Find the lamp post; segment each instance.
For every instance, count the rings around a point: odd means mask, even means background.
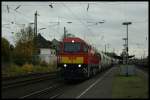
[[[128,25],[132,24],[132,22],[123,22],[122,25],[126,25],[127,27],[127,44],[125,45],[127,45],[126,49],[127,53],[127,64],[128,62]]]

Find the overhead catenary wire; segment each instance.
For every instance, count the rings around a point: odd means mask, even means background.
[[[64,4],[63,4],[65,8],[66,8],[71,12],[75,19],[76,18],[83,26],[87,27],[85,28],[88,29],[90,32],[91,33],[94,35],[94,34],[90,28],[89,27],[89,26],[84,23],[73,13],[71,9]],[[85,33],[84,32],[84,34],[85,34]],[[85,39],[85,36],[84,37]]]
[[[13,9],[14,8],[9,7],[9,9],[10,9],[14,12],[18,13],[18,14],[22,15],[22,19],[23,17],[27,22],[28,20],[28,23],[32,22],[30,20],[32,19],[29,19],[29,17],[22,13],[18,11]],[[39,23],[47,26],[46,24],[38,21]]]
[[[113,0],[113,2],[109,1],[99,1],[91,2],[93,1],[85,2],[72,2],[66,1],[68,2],[55,2],[51,3],[50,1],[50,4],[22,4],[19,2],[21,6],[48,6],[52,4],[63,4],[61,3],[70,4],[72,5],[73,4],[78,4],[76,5],[82,4],[80,5],[85,4],[89,4],[87,3],[95,5],[99,4],[108,5],[116,5],[129,4],[140,4],[141,5],[147,3],[146,1],[140,2],[133,2],[135,1],[131,2],[127,2],[119,1],[114,2]],[[19,6],[16,4],[8,4],[11,6]],[[2,6],[6,6],[6,4],[2,4]],[[35,3],[39,3],[41,2],[37,2]],[[33,3],[32,1],[31,3]],[[47,3],[46,1],[45,3]]]
[[[9,7],[9,9],[11,9],[11,11],[13,11],[13,12],[17,13],[23,16],[22,18],[25,19],[26,21],[28,21],[29,24],[31,21],[29,21],[30,20],[28,16],[25,15],[22,13],[21,12],[17,11],[18,8],[20,7],[19,5],[16,9],[13,9],[13,8]],[[14,21],[10,21],[10,22],[13,22],[14,24],[18,26],[18,22],[16,22],[15,18]],[[40,22],[39,23],[43,24],[44,26],[49,26],[43,23]],[[17,16],[13,13],[14,16]],[[14,30],[12,30],[14,32]],[[16,17],[13,17],[16,18]],[[8,20],[7,20],[8,21]],[[14,22],[15,22],[15,23]]]
[[[79,19],[78,18],[72,11],[71,9],[64,4],[63,3],[64,7],[65,7],[69,10],[76,19],[82,24],[84,25],[82,26],[84,26],[92,33],[93,33],[85,23],[84,23]]]
[[[23,15],[23,19],[24,18],[27,20],[29,20],[27,16],[17,11],[16,12]],[[90,30],[91,31],[88,26],[87,25],[88,30]],[[22,5],[20,5],[16,8],[18,8]],[[76,19],[79,20],[81,19]],[[82,23],[81,20],[80,22]],[[13,10],[13,9],[12,8],[12,10]],[[25,16],[26,16],[26,17],[25,18]]]
[[[16,11],[18,13],[24,16],[23,18],[26,19],[28,22],[30,22],[27,16],[23,14],[18,11]],[[45,26],[47,26],[48,28],[56,26],[56,25],[51,25],[51,26],[45,24]],[[14,11],[14,9],[11,8],[12,11]],[[43,23],[42,24],[43,24]],[[58,25],[58,24],[57,25]]]

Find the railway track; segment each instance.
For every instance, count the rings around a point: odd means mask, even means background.
[[[94,77],[89,80],[83,81],[84,82],[79,82],[79,84],[75,84],[73,81],[73,84],[66,84],[66,82],[62,81],[58,81],[58,78],[55,82],[54,80],[57,78],[48,78],[52,80],[46,80],[45,82],[43,81],[40,83],[38,82],[32,85],[29,85],[27,90],[24,89],[28,87],[26,87],[22,86],[21,88],[20,86],[20,91],[24,93],[20,94],[19,95],[19,91],[16,91],[18,92],[15,97],[23,99],[21,98],[41,98],[48,99],[46,98],[52,99],[56,98],[71,97],[73,96],[74,98],[78,96],[79,97],[81,96],[91,88],[95,86],[94,85],[98,83],[98,82],[102,83],[105,79],[105,77],[106,79],[108,74],[109,76],[109,70],[107,70]],[[8,96],[7,94],[13,93],[15,92],[16,89],[15,87],[14,89],[12,89],[14,92],[12,92],[10,88],[10,92],[6,93],[5,95],[5,99],[7,95],[7,98]],[[39,88],[37,87],[42,86],[44,87]],[[13,98],[13,96],[10,96],[9,98]],[[31,90],[33,91],[28,91]],[[87,85],[87,89],[86,87]],[[18,88],[17,90],[19,90]],[[68,92],[69,91],[71,92]]]
[[[22,98],[20,99],[25,98],[52,98],[50,99],[55,98],[57,97],[63,93],[61,89],[63,89],[61,88],[65,86],[65,84],[61,83],[55,83],[57,84],[53,84],[53,85],[42,89],[31,93],[25,95],[19,98]],[[46,95],[46,94],[50,94],[51,92],[51,97],[50,95]],[[46,97],[47,96],[49,97]]]
[[[16,77],[5,79],[7,78],[3,79],[2,84],[2,89],[6,89],[16,87],[25,85],[35,83],[41,81],[50,79],[54,79],[59,78],[57,76],[57,72],[53,73],[48,73],[38,74],[40,73],[36,74],[26,75],[24,76]]]
[[[72,83],[72,81],[67,81],[67,83],[63,81],[60,82],[62,83],[58,83],[51,85],[53,86],[47,87],[42,89],[29,94],[25,95],[19,98],[44,98],[48,99],[46,98],[52,99],[56,98],[63,94],[66,89],[67,91],[69,86],[70,87],[78,85],[80,85],[76,83],[81,83],[82,84],[82,81],[81,82],[76,82],[76,81]],[[100,74],[104,74],[106,71],[106,70],[102,73]],[[85,81],[83,81],[83,82],[87,82]],[[86,80],[89,81],[91,80]]]
[[[61,95],[67,90],[73,86],[80,85],[80,84],[71,83],[74,84],[72,85],[71,86],[70,82],[66,84],[66,82],[59,80],[56,74],[47,74],[43,75],[45,74],[41,75],[33,75],[33,77],[25,81],[25,78],[21,80],[17,81],[13,80],[15,81],[10,81],[10,79],[9,78],[9,82],[5,83],[5,87],[3,83],[2,89],[4,90],[2,96],[3,94],[3,98],[47,98],[45,99],[49,98],[50,99],[57,98]],[[101,74],[105,73],[105,71],[102,73]],[[10,88],[10,87],[14,87],[15,88]],[[44,81],[41,80],[46,80]],[[89,81],[91,80],[86,80]],[[37,81],[42,81],[40,82]],[[82,85],[82,82],[81,83]],[[32,84],[33,83],[35,84]]]

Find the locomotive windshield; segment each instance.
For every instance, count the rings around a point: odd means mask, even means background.
[[[80,50],[80,48],[81,44],[76,42],[76,43],[67,42],[65,43],[64,44],[64,52],[79,52]]]

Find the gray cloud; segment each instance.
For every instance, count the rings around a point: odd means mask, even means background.
[[[11,22],[14,21],[15,23],[22,24],[29,24],[29,23],[34,21],[34,14],[36,10],[37,10],[40,15],[39,17],[38,15],[38,28],[41,28],[46,27],[47,29],[39,31],[47,40],[52,40],[53,38],[60,39],[63,34],[63,28],[66,27],[69,33],[75,34],[75,35],[84,39],[89,43],[92,44],[100,50],[104,50],[104,45],[106,44],[110,44],[110,48],[108,48],[111,52],[114,48],[117,53],[122,51],[124,42],[122,38],[126,37],[126,27],[122,25],[122,22],[128,21],[132,21],[132,23],[129,27],[129,46],[130,50],[129,52],[130,54],[135,53],[137,58],[138,57],[142,56],[145,49],[146,56],[148,52],[147,47],[148,49],[148,41],[145,40],[148,35],[148,2],[89,2],[89,8],[87,12],[87,8],[88,2],[53,2],[53,8],[52,8],[47,5],[51,4],[51,2],[2,2],[2,24],[11,24],[9,25],[2,25],[2,36],[7,38],[11,43],[14,43],[15,35],[14,37],[11,33],[12,31],[16,32],[17,31],[22,27],[18,25],[12,25]],[[101,21],[105,19],[105,23],[96,25],[94,22],[97,22]],[[14,10],[18,5],[22,5],[21,6],[17,11],[19,12],[15,12]],[[10,13],[9,14],[5,5],[9,5],[10,9]],[[140,46],[140,48],[136,45],[137,43],[144,44]],[[68,21],[72,22],[72,24],[67,24]],[[87,23],[89,22],[93,22],[94,23]],[[57,22],[56,23],[51,23],[53,22]],[[6,27],[10,27],[11,28],[6,28]],[[59,24],[57,23],[59,20]]]

